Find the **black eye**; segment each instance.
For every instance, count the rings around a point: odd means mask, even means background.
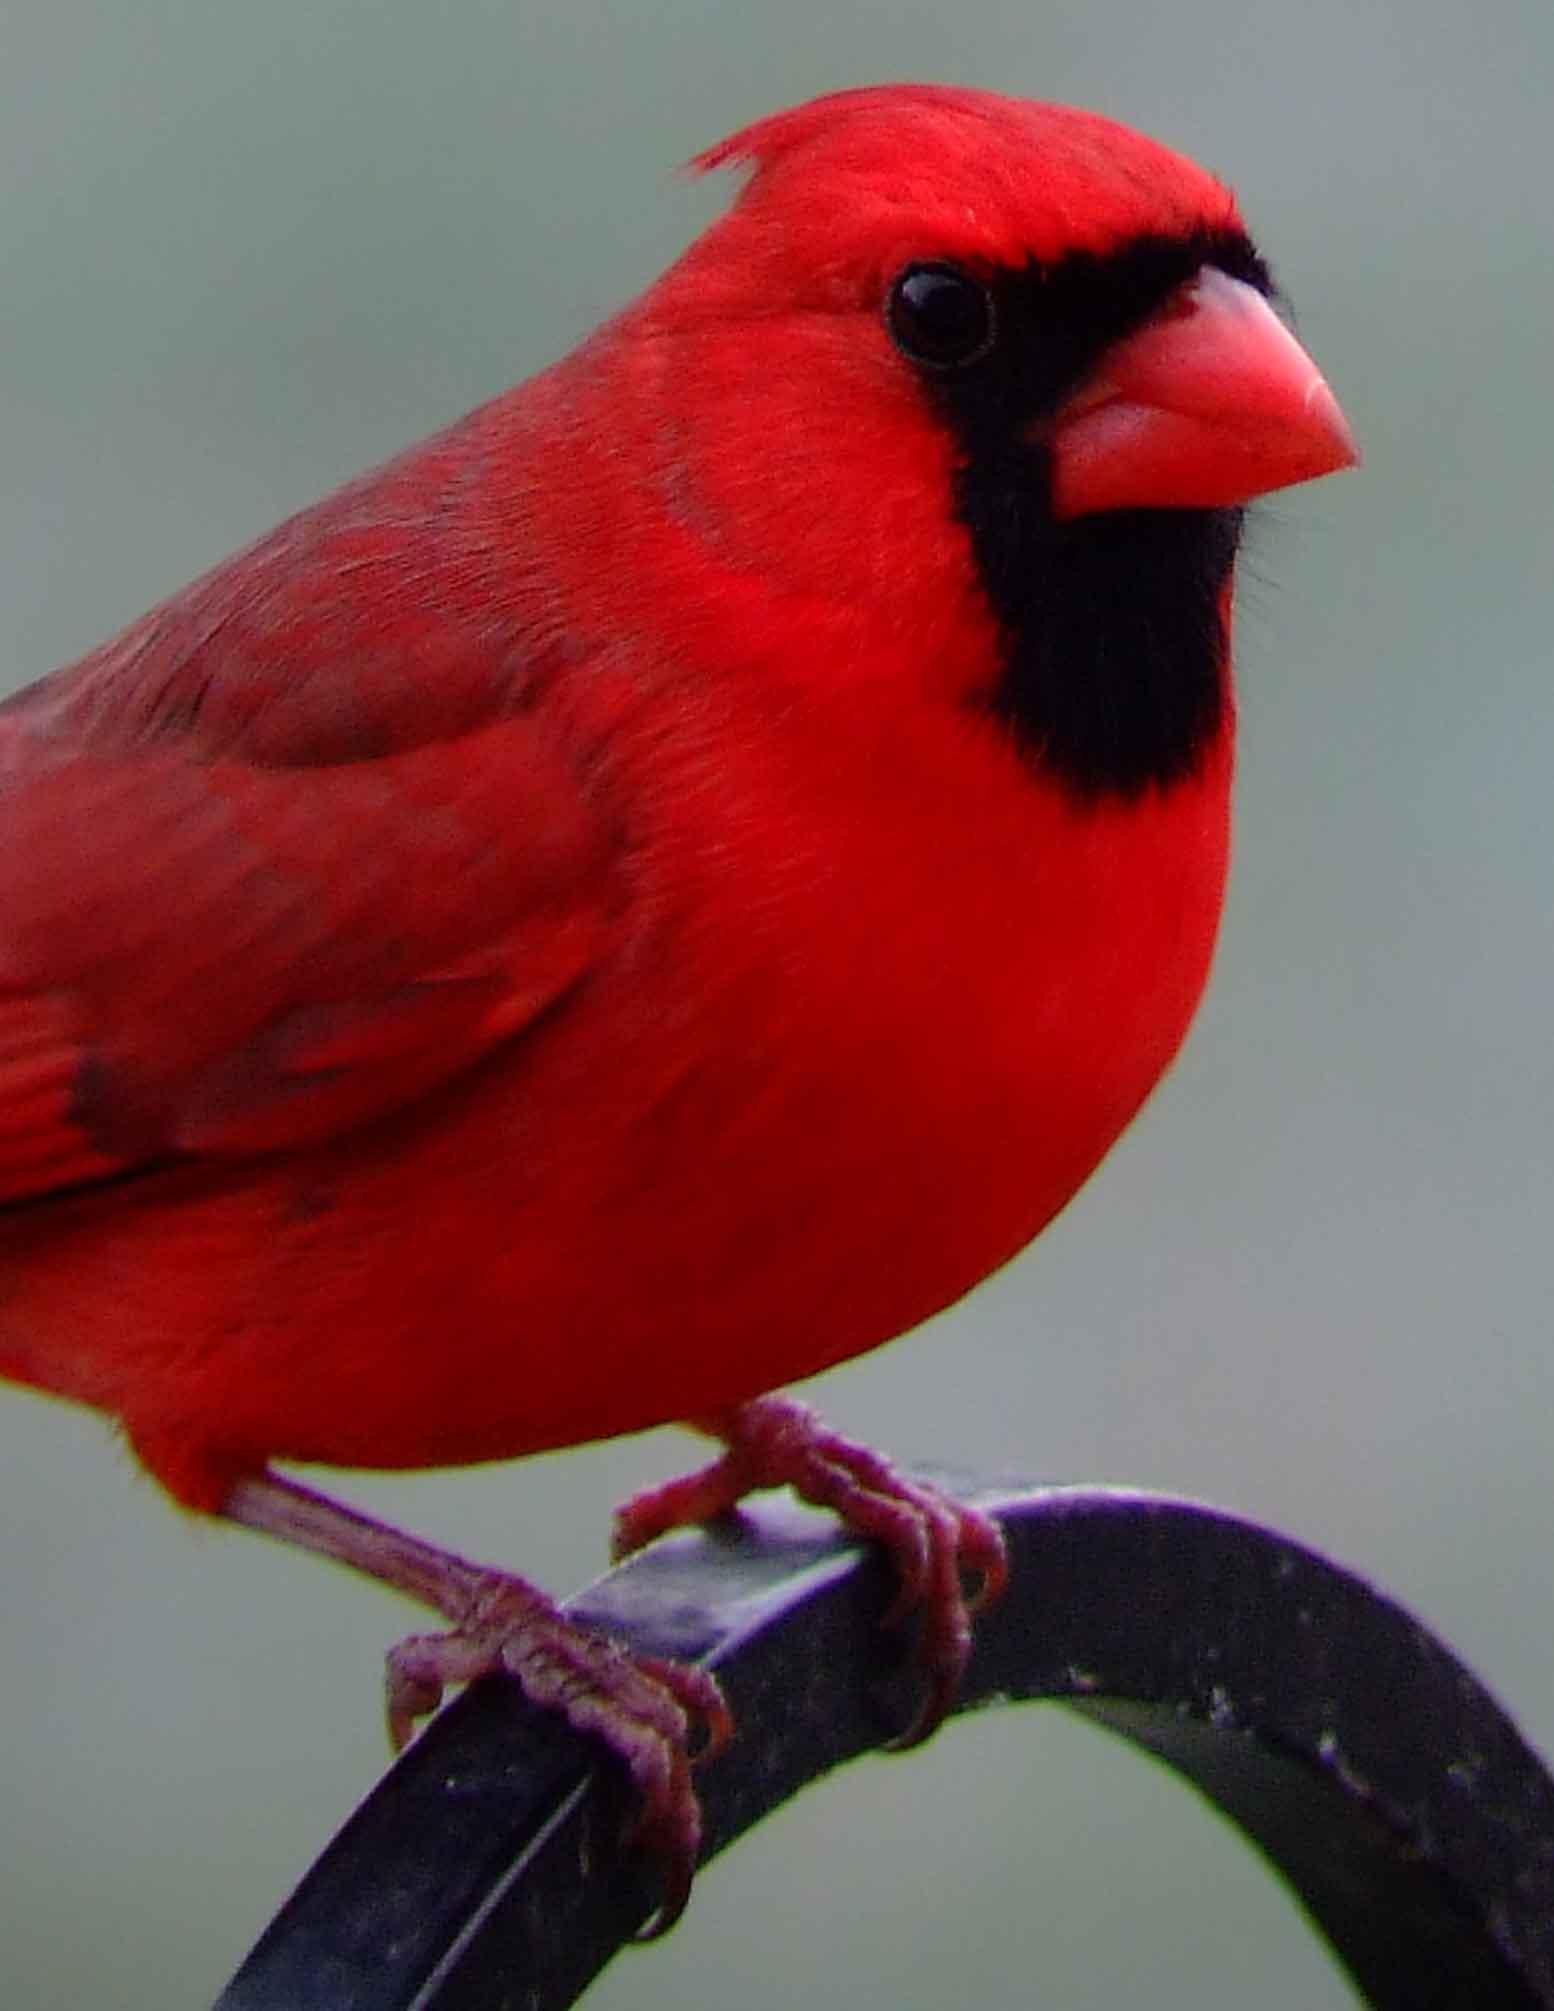
[[[894,282],[887,306],[887,325],[898,348],[913,362],[938,370],[956,370],[978,360],[991,346],[995,333],[993,304],[986,286],[958,267],[947,263],[922,263],[908,266]]]

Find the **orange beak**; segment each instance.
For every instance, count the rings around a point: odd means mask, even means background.
[[[1059,520],[1119,508],[1214,507],[1241,503],[1261,494],[1359,464],[1359,451],[1339,405],[1314,363],[1255,288],[1209,266],[1179,290],[1156,317],[1108,351],[1097,373],[1064,403],[1044,429],[1053,457],[1053,509]]]

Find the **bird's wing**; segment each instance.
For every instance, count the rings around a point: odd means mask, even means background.
[[[184,735],[62,734],[48,704],[0,713],[0,1203],[15,1202],[188,1155],[261,1153],[328,1138],[405,1105],[510,1039],[587,974],[610,928],[614,844],[540,710],[517,711],[369,758],[268,766],[231,743],[214,753]]]

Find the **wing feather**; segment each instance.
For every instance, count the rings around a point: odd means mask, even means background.
[[[539,717],[525,714],[367,761],[279,769],[232,758],[200,759],[178,740],[87,747],[32,730],[24,713],[0,731],[0,1202],[18,1202],[180,1155],[275,1151],[336,1135],[416,1099],[517,1035],[589,970],[611,921],[612,850],[569,760]]]

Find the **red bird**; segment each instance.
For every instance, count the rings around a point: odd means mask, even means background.
[[[551,369],[286,523],[103,646],[0,706],[0,1373],[105,1411],[178,1502],[321,1550],[427,1602],[451,1625],[390,1655],[391,1722],[401,1738],[450,1682],[503,1666],[627,1757],[681,1902],[699,1837],[684,1751],[691,1716],[724,1729],[714,1684],[686,1669],[637,1663],[562,1619],[540,1591],[363,1519],[272,1470],[272,1460],[392,1469],[492,1460],[687,1419],[725,1443],[716,1465],[627,1506],[625,1545],[784,1481],[892,1545],[925,1624],[926,1730],[947,1707],[969,1640],[961,1570],[996,1590],[1004,1560],[992,1527],[831,1434],[772,1388],[873,1348],[954,1301],[1033,1238],[1096,1166],[1178,1049],[1206,979],[1225,881],[1232,733],[1227,624],[1243,502],[1356,460],[1338,405],[1270,305],[1271,283],[1225,186],[1185,159],[1099,116],[964,90],[907,86],[847,92],[765,120],[701,158],[753,170],[735,205],[647,292]]]

